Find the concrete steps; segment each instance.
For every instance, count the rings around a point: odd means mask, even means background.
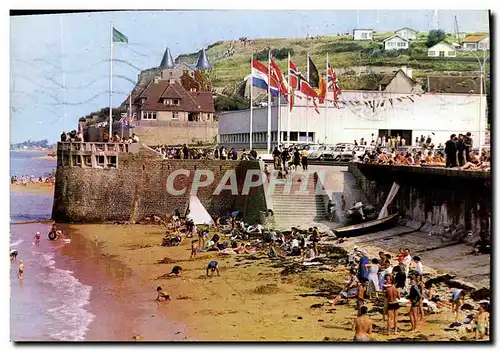
[[[291,226],[307,225],[325,219],[326,215],[326,211],[324,201],[322,196],[316,194],[316,184],[313,173],[294,173],[295,177],[287,180],[286,182],[280,182],[275,186],[274,190],[270,195],[272,199],[274,216],[275,229],[282,230],[289,230]],[[307,186],[304,186],[304,182],[307,182]]]

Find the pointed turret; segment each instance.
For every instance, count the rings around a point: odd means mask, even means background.
[[[176,66],[175,65],[170,52],[170,49],[167,47],[164,53],[162,60],[160,64],[160,68],[167,69],[172,69]]]
[[[199,54],[196,66],[196,68],[200,70],[213,68],[212,67],[210,63],[209,64],[208,58],[206,54],[205,49],[202,49]]]

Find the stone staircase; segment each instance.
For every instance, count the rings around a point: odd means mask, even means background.
[[[315,225],[316,222],[326,219],[326,206],[323,195],[316,194],[316,178],[315,173],[294,172],[288,180],[278,180],[274,190],[268,194],[271,198],[274,215],[274,228],[278,230],[288,230],[293,226],[309,227]]]

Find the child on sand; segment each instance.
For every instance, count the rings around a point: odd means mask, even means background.
[[[466,292],[461,289],[457,289],[453,291],[450,301],[452,304],[452,311],[455,315],[455,323],[458,323],[460,307],[463,305],[465,296],[466,296]]]
[[[156,290],[157,290],[157,296],[156,301],[161,301],[162,298],[163,300],[164,301],[171,300],[169,294],[165,292],[162,291],[162,287],[160,286],[158,286]]]
[[[183,270],[184,269],[180,266],[175,266],[171,269],[173,270],[167,275],[171,275],[180,276]]]
[[[369,341],[369,334],[371,334],[373,321],[372,323],[371,319],[367,315],[368,309],[365,305],[360,308],[359,316],[354,320],[353,327],[355,331],[355,335],[353,341],[359,341],[364,342]]]
[[[16,260],[18,253],[18,251],[13,249],[13,250],[10,251],[10,260],[12,261]]]
[[[211,261],[208,265],[206,269],[206,273],[208,277],[209,275],[209,270],[211,273],[212,276],[215,270],[216,272],[217,270],[217,275],[220,276],[220,274],[217,261]]]
[[[196,257],[197,252],[198,248],[199,240],[192,240],[191,245],[191,253],[190,260]]]
[[[34,237],[35,241],[35,244],[38,244],[36,245],[40,244],[40,240],[41,236],[40,237],[40,232],[37,231]]]
[[[486,334],[486,330],[489,324],[488,320],[489,318],[488,314],[485,310],[484,306],[480,305],[478,309],[478,313],[476,315],[474,319],[475,327],[475,337],[476,341],[480,339],[483,339]]]
[[[19,279],[23,279],[24,267],[24,261],[22,260],[20,260],[18,270],[18,277]]]

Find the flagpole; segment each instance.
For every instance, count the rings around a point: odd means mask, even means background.
[[[271,153],[271,88],[270,90],[271,82],[271,77],[270,73],[271,65],[270,66],[271,60],[271,50],[269,50],[268,57],[268,115],[267,142],[267,153]]]
[[[326,146],[327,142],[327,138],[328,130],[327,126],[328,120],[328,89],[329,83],[328,85],[329,71],[329,65],[328,67],[329,61],[329,56],[327,51],[326,62],[326,79],[325,106],[325,130],[324,143]]]
[[[308,114],[309,102],[309,98],[310,97],[306,96],[306,145],[308,142],[308,120],[309,116]],[[310,83],[309,70],[309,53],[307,53],[307,66],[306,70],[307,82]]]
[[[112,68],[113,56],[113,21],[111,21],[110,45],[110,68],[109,95],[109,126],[108,143],[110,139],[111,141],[112,135],[112,87],[113,89],[112,82],[112,76],[113,72]]]
[[[291,105],[291,95],[290,76],[290,52],[288,52],[288,79],[287,90],[288,96],[287,115],[287,147],[291,146],[290,145],[290,131],[291,113],[290,109]]]
[[[249,145],[250,151],[252,150],[253,146],[253,53],[252,51],[251,62],[251,74],[250,95],[250,114],[249,139]]]

